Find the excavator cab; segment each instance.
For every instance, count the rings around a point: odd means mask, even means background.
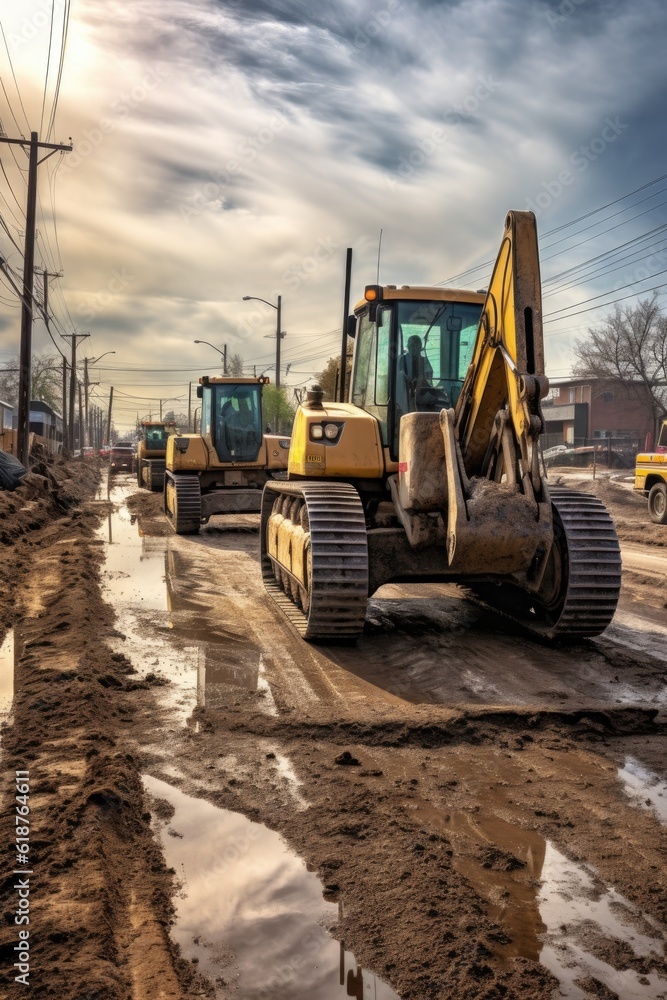
[[[165,467],[165,459],[168,437],[175,432],[175,422],[144,420],[141,424],[140,438],[138,443],[136,469],[138,486],[153,491],[162,491],[164,487]]]
[[[509,212],[488,293],[433,287],[366,286],[364,297],[355,307],[356,337],[349,402],[325,402],[320,388],[314,385],[295,416],[288,462],[288,482],[265,484],[262,507],[262,567],[266,588],[304,639],[330,640],[356,638],[363,628],[368,597],[390,582],[450,581],[464,584],[481,600],[534,633],[547,638],[598,635],[611,621],[619,599],[621,573],[620,550],[612,519],[597,497],[549,485],[540,460],[540,438],[545,426],[540,404],[549,389],[544,370],[540,277],[535,216],[529,212]]]
[[[262,417],[261,406],[262,384],[232,384],[220,383],[206,385],[203,390],[202,407],[202,429],[204,434],[210,433],[219,460],[224,463],[241,462],[256,462],[262,445]]]
[[[357,330],[351,390],[351,402],[377,416],[382,430],[383,442],[394,460],[398,460],[400,420],[405,414],[415,412],[439,412],[456,404],[471,360],[478,325],[484,302],[484,294],[449,289],[367,286],[364,298],[356,307]]]

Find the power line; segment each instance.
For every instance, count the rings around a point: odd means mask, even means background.
[[[19,102],[25,118],[29,130],[30,127],[29,120],[24,107],[17,81],[5,34],[4,29],[0,21],[0,31],[2,35],[8,59],[11,72],[16,89]],[[16,119],[12,111],[12,115],[16,123]],[[21,130],[17,123],[20,133],[22,134]],[[3,90],[5,89],[3,85]]]
[[[41,113],[40,122],[40,134],[43,130],[43,124],[48,86],[48,82],[50,63],[53,35],[53,31],[55,11],[55,0],[52,1],[49,38],[45,76],[44,88]]]
[[[618,198],[557,227],[542,234],[541,239],[545,239],[590,217],[628,198],[641,191],[658,183],[667,178],[667,172]],[[492,259],[467,269],[452,276],[435,283],[437,285],[446,285],[458,280],[468,275],[491,268],[494,263],[494,259]],[[544,248],[549,249],[563,241],[557,241]],[[649,197],[654,197],[663,191],[658,191]],[[630,210],[636,205],[632,205],[622,211]],[[606,219],[596,224],[601,224],[609,220]],[[648,199],[643,199],[635,204],[641,204],[643,200],[650,200]],[[574,249],[580,243],[567,249]],[[625,221],[628,222],[633,220],[631,219]],[[604,235],[603,232],[597,235]]]
[[[53,104],[47,132],[47,139],[49,138],[53,130],[55,123],[55,119],[60,90],[67,42],[70,13],[70,0],[66,0],[63,15],[63,27],[61,41],[61,51]]]

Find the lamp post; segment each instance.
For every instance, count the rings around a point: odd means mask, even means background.
[[[272,303],[265,299],[254,296],[243,296],[243,301],[247,301],[254,300],[262,302],[275,310],[277,314],[276,319],[276,360],[275,364],[276,372],[276,387],[280,390],[280,366],[281,340],[284,335],[281,330],[281,305],[282,296],[278,295],[277,300],[277,304]]]
[[[81,447],[83,448],[84,444],[89,444],[91,436],[91,429],[89,413],[89,388],[90,386],[88,365],[96,363],[108,355],[116,353],[114,349],[106,352],[94,359],[84,358],[84,393],[85,415],[85,442],[82,442]]]
[[[223,364],[223,375],[227,376],[227,346],[228,345],[224,344],[222,350],[214,345],[208,342],[201,340],[194,340],[193,342],[196,344],[204,344],[210,347],[220,354]]]

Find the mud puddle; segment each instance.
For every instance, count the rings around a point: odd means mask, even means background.
[[[161,704],[175,712],[180,725],[184,725],[195,707],[221,708],[236,704],[245,696],[254,697],[258,709],[272,715],[277,713],[259,649],[239,631],[206,618],[206,605],[178,596],[176,584],[179,567],[178,539],[174,537],[151,537],[143,534],[137,518],[128,511],[124,501],[132,490],[125,484],[116,484],[99,490],[98,500],[108,499],[110,506],[106,520],[97,532],[104,544],[106,556],[101,575],[103,597],[113,606],[117,616],[118,651],[128,655],[141,676],[161,675],[171,683],[160,691]]]
[[[415,812],[425,823],[447,835],[455,846],[457,840],[476,841],[482,857],[455,856],[454,865],[489,903],[489,916],[500,924],[508,940],[497,945],[496,959],[503,968],[510,958],[521,957],[542,963],[560,982],[560,997],[587,998],[591,992],[580,987],[594,979],[625,1000],[640,998],[651,1000],[667,997],[667,977],[651,970],[654,961],[662,966],[665,956],[665,933],[661,927],[613,888],[604,885],[591,866],[575,863],[559,851],[551,841],[495,816],[482,817],[467,813],[416,806]]]
[[[618,770],[618,777],[622,782],[626,793],[633,803],[642,808],[648,809],[654,812],[663,824],[667,824],[667,782],[645,767],[635,758],[629,756],[625,758],[624,766]]]
[[[278,834],[236,813],[189,796],[156,778],[144,776],[144,786],[152,798],[153,825],[161,841],[168,865],[174,868],[182,886],[176,900],[176,917],[172,933],[186,959],[196,964],[217,988],[215,996],[222,996],[223,987],[233,987],[240,1000],[271,997],[277,1000],[336,1000],[351,996],[363,1000],[397,1000],[397,994],[374,974],[358,968],[353,955],[331,936],[339,921],[339,905],[324,900],[322,884]]]
[[[15,652],[15,634],[14,629],[9,629],[0,647],[0,723],[4,720],[11,711],[14,694]]]

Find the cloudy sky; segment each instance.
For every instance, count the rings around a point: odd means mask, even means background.
[[[443,282],[465,272],[456,284],[483,288],[491,268],[470,269],[495,257],[507,208],[536,209],[541,242],[548,374],[569,373],[572,342],[607,313],[607,303],[664,283],[667,263],[667,196],[665,123],[667,14],[661,1],[547,0],[336,0],[326,5],[294,0],[71,0],[66,50],[52,141],[74,141],[74,152],[51,157],[40,169],[37,262],[63,275],[49,284],[56,330],[91,332],[81,351],[91,358],[115,350],[91,369],[101,401],[115,385],[119,426],[157,409],[156,398],[186,398],[188,380],[220,369],[214,350],[192,342],[206,339],[264,370],[273,363],[275,312],[242,296],[283,297],[283,379],[292,385],[305,383],[338,348],[345,247],[354,247],[354,296],[375,278],[378,233],[384,229],[380,280],[399,284]],[[4,39],[0,39],[0,119],[8,136],[49,131],[66,0],[0,0]],[[24,154],[13,146],[1,145],[0,251],[19,274],[26,193]],[[0,290],[0,361],[17,353],[20,314],[14,294],[5,281]],[[35,350],[46,350],[50,343],[43,322],[35,323]]]

